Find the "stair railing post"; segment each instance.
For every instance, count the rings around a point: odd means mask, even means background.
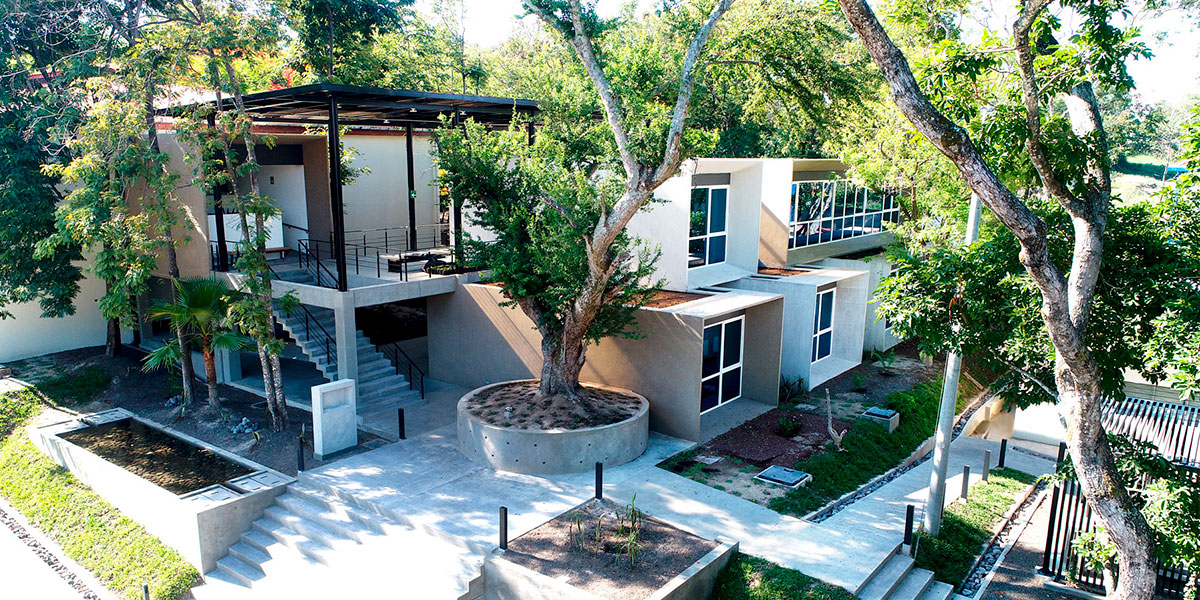
[[[1005,468],[1007,450],[1008,448],[1008,439],[1006,438],[1001,440],[1001,444],[997,464],[997,469],[1001,469]]]

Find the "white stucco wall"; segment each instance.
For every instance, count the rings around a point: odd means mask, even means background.
[[[85,347],[103,345],[106,340],[106,323],[98,310],[98,301],[104,292],[104,283],[88,275],[80,283],[80,291],[75,300],[76,313],[64,318],[41,318],[42,311],[37,302],[4,307],[15,316],[0,321],[0,362],[11,361],[51,353]]]
[[[695,165],[689,161],[683,165],[680,175],[667,181],[655,191],[655,201],[634,216],[626,228],[630,235],[641,240],[650,247],[658,247],[661,253],[656,266],[656,277],[666,281],[665,289],[683,291],[687,289],[688,272],[687,267],[688,254],[687,247],[690,193],[690,178]]]
[[[876,256],[857,260],[831,258],[820,261],[816,264],[833,268],[862,270],[868,272],[868,302],[866,308],[865,322],[864,349],[868,351],[875,350],[881,351],[889,349],[902,341],[887,328],[885,322],[877,316],[876,311],[875,293],[881,281],[891,273],[892,266],[885,255],[881,254]]]
[[[308,220],[303,165],[266,165],[259,168],[260,189],[262,194],[273,199],[276,205],[282,212],[282,223],[308,230]],[[282,244],[275,244],[274,248],[282,245],[293,249],[297,248],[297,241],[309,237],[304,231],[282,226]]]
[[[343,187],[343,198],[346,212],[345,225],[347,231],[370,229],[408,227],[408,210],[407,158],[405,136],[401,135],[347,135],[342,138],[344,146],[359,152],[352,164],[355,168],[369,167],[370,172],[362,174],[351,184]],[[418,227],[435,223],[437,219],[438,190],[436,186],[437,172],[433,157],[430,137],[414,133],[414,170]],[[352,236],[348,234],[348,241],[353,241]]]

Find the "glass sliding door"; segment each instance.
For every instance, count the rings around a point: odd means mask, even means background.
[[[744,315],[705,327],[702,350],[702,375],[700,405],[702,413],[741,397],[742,377]]]

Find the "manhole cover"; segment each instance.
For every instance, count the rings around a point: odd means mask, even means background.
[[[755,478],[767,482],[792,488],[796,488],[807,484],[811,479],[811,475],[805,472],[776,465],[770,467],[758,474]]]

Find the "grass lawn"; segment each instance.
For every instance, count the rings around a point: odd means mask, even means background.
[[[86,367],[81,373],[58,377],[38,384],[41,393],[27,389],[0,395],[0,494],[32,524],[60,545],[66,553],[121,598],[141,599],[141,584],[149,584],[152,598],[171,600],[184,596],[199,580],[199,573],[177,553],[129,519],[44,455],[33,445],[23,425],[36,416],[49,404],[85,402],[108,385],[107,375],[86,374]]]
[[[991,471],[988,482],[980,481],[970,488],[967,502],[956,502],[946,509],[938,538],[934,538],[924,533],[919,534],[917,545],[916,566],[934,572],[936,579],[958,587],[967,575],[977,556],[991,537],[995,527],[1016,502],[1016,496],[1028,488],[1037,479],[1033,476],[1013,469],[1006,468]]]
[[[936,426],[941,390],[941,380],[922,382],[906,392],[895,393],[888,397],[887,407],[901,413],[900,425],[891,435],[879,424],[863,419],[856,420],[842,440],[843,453],[836,451],[830,443],[824,451],[796,464],[795,468],[813,475],[810,486],[788,491],[784,496],[772,500],[769,507],[781,513],[802,516],[845,494],[855,490],[873,478],[896,466],[932,435]],[[961,412],[969,400],[981,391],[966,378],[961,378],[956,412]]]
[[[719,575],[711,600],[853,600],[854,596],[842,588],[825,583],[792,569],[785,568],[763,559],[737,553],[731,559],[728,565]]]

